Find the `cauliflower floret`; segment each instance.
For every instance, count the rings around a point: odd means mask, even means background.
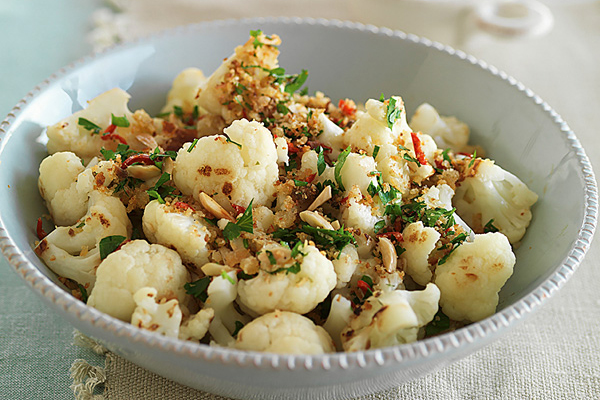
[[[52,154],[63,151],[71,151],[84,160],[86,163],[94,157],[99,156],[101,148],[116,147],[114,140],[104,140],[99,132],[94,132],[79,124],[80,118],[84,118],[97,126],[102,130],[106,129],[111,123],[111,114],[117,117],[126,117],[130,122],[132,114],[127,106],[130,96],[123,90],[116,88],[103,93],[89,101],[88,107],[83,110],[79,111],[51,126],[47,130],[48,141],[47,146],[48,152]],[[131,144],[137,142],[130,127],[117,127],[114,132]]]
[[[427,103],[423,103],[416,110],[410,121],[410,126],[416,131],[420,131],[432,137],[438,148],[445,149],[449,148],[457,153],[462,152],[472,153],[473,148],[467,145],[470,134],[469,127],[464,123],[453,117],[444,117],[439,115],[436,109]]]
[[[248,322],[250,318],[237,312],[233,304],[237,296],[238,282],[235,271],[225,272],[224,266],[221,274],[213,277],[207,289],[207,298],[205,306],[214,310],[214,317],[210,324],[209,331],[218,344],[225,346],[229,346],[234,340],[231,334],[236,330],[236,322],[244,324]],[[222,330],[223,327],[228,331]]]
[[[245,207],[254,199],[254,206],[271,204],[275,190],[275,183],[278,179],[277,153],[271,133],[261,123],[242,120],[235,121],[223,131],[229,138],[220,135],[204,137],[199,140],[193,150],[189,151],[190,143],[185,144],[179,151],[174,165],[173,176],[174,183],[184,194],[193,196],[198,200],[201,192],[214,194],[213,198],[225,208],[231,210],[231,203]]]
[[[314,324],[311,320],[301,315],[291,312],[277,310],[257,318],[242,328],[238,334],[234,347],[238,349],[283,354],[320,354],[334,352],[335,348],[331,338],[323,328]]]
[[[283,137],[277,137],[273,140],[276,146],[277,156],[278,157],[277,161],[279,164],[283,164],[288,165],[289,161],[288,148],[288,144],[285,138]]]
[[[457,186],[455,195],[453,199],[453,203],[462,219],[477,233],[484,233],[484,226],[493,219],[493,225],[502,233],[506,235],[511,243],[515,244],[523,237],[532,217],[530,208],[539,197],[514,175],[504,170],[489,159],[476,159],[472,166],[468,168],[465,179]]]
[[[337,350],[343,351],[343,348],[341,340],[341,332],[345,329],[353,315],[352,303],[342,295],[337,294],[332,298],[330,311],[327,319],[323,326],[333,340]]]
[[[143,240],[135,240],[125,244],[118,250],[108,255],[97,268],[96,275],[96,284],[89,297],[88,301],[89,305],[116,318],[126,321],[130,321],[135,308],[134,295],[138,290],[144,287],[151,287],[157,290],[157,298],[176,299],[180,305],[186,306],[186,294],[184,286],[189,280],[189,273],[182,263],[178,253],[161,245],[155,244],[150,244]]]
[[[35,249],[36,253],[57,275],[74,280],[89,290],[93,287],[96,279],[96,268],[101,262],[98,244],[101,239],[108,236],[118,235],[129,238],[131,234],[131,223],[128,217],[124,206],[119,199],[109,196],[97,191],[92,191],[89,197],[87,214],[72,226],[58,227],[39,242]]]
[[[361,192],[358,186],[353,186],[349,191],[347,203],[342,208],[342,214],[341,218],[344,226],[351,227],[362,230],[360,231],[371,236],[375,236],[374,231],[374,225],[381,219],[378,215],[378,211],[374,209],[364,200]]]
[[[172,112],[175,105],[176,106],[181,107],[184,113],[192,113],[196,103],[196,98],[201,86],[205,83],[207,79],[201,70],[196,68],[188,68],[180,72],[174,80],[172,86],[167,95],[167,101],[161,112]]]
[[[396,146],[389,144],[385,144],[380,146],[379,150],[375,158],[377,170],[380,171],[384,182],[387,182],[393,186],[403,194],[406,194],[410,188],[410,179],[408,163],[398,152]]]
[[[431,281],[433,274],[428,261],[429,254],[434,250],[441,235],[434,228],[424,227],[423,222],[420,221],[410,224],[405,227],[402,233],[403,238],[402,247],[406,249],[399,257],[405,261],[405,272],[417,283],[424,286]]]
[[[444,183],[439,185],[423,189],[424,194],[423,194],[422,198],[428,208],[442,208],[448,210],[452,210],[452,198],[454,194],[454,190],[448,185]]]
[[[372,154],[376,145],[393,144],[400,140],[401,135],[411,131],[406,121],[406,115],[402,98],[394,96],[395,103],[392,112],[388,113],[388,106],[378,100],[370,99],[365,103],[366,112],[358,112],[356,121],[349,130],[344,133],[344,144],[366,151],[368,154]],[[391,130],[388,124],[388,115],[395,115]]]
[[[132,296],[136,306],[131,318],[131,324],[139,328],[144,329],[158,333],[168,337],[178,337],[179,333],[179,328],[182,318],[182,313],[177,300],[173,299],[166,302],[157,301],[157,289],[150,287],[142,287]]]
[[[440,291],[435,284],[429,283],[423,291],[414,291],[398,290],[385,293],[375,292],[373,296],[369,297],[361,307],[359,314],[352,317],[349,324],[341,334],[342,342],[345,351],[356,351],[408,343],[416,341],[419,329],[432,321],[438,309],[438,303],[440,296]]]
[[[336,287],[339,288],[345,287],[352,278],[360,262],[357,250],[355,246],[351,244],[347,244],[340,252],[339,256],[332,261],[337,277],[337,283]]]
[[[214,310],[210,308],[205,308],[187,319],[180,325],[178,338],[184,340],[194,340],[199,341],[205,336],[208,331],[210,324],[214,317]]]
[[[70,225],[76,222],[80,217],[86,213],[88,197],[88,191],[79,190],[77,179],[79,174],[83,172],[86,168],[81,164],[81,159],[71,152],[59,152],[45,158],[40,165],[39,170],[40,175],[38,181],[38,187],[41,195],[44,199],[49,212],[55,224],[61,226]],[[56,172],[61,170],[61,174]]]
[[[358,187],[363,195],[367,195],[368,193],[367,189],[371,183],[376,183],[376,178],[373,173],[376,171],[376,166],[373,157],[362,155],[355,153],[349,153],[340,171],[342,182],[347,194],[354,185]]]
[[[313,174],[317,174],[314,179],[314,183],[323,183],[328,180],[335,183],[335,174],[334,167],[330,167],[325,164],[325,168],[321,174],[318,174],[318,154],[314,150],[310,150],[302,155],[301,162],[301,167],[300,169],[301,173],[305,173],[308,175]]]
[[[443,264],[436,267],[434,282],[441,290],[440,304],[444,313],[453,320],[461,321],[465,320],[475,322],[492,315],[495,311],[499,300],[498,293],[512,273],[515,260],[510,244],[506,237],[500,233],[489,233],[476,236],[473,242],[465,242],[455,249]]]
[[[317,116],[318,130],[322,132],[319,136],[319,141],[332,149],[331,156],[333,159],[337,159],[344,147],[344,130],[339,126],[329,119],[325,113],[319,113]]]
[[[209,249],[205,246],[210,238],[210,233],[205,223],[191,215],[185,214],[167,204],[160,204],[157,200],[153,200],[145,207],[142,222],[143,230],[146,237],[151,243],[157,243],[173,249],[177,251],[181,257],[184,263],[192,264],[199,268],[208,262]]]
[[[310,311],[326,298],[329,293],[336,285],[337,279],[333,264],[315,246],[304,244],[295,258],[291,258],[291,249],[278,245],[270,245],[265,247],[258,256],[261,263],[261,269],[256,277],[238,283],[239,302],[248,309],[258,314],[264,314],[276,310],[291,311],[304,314]]]

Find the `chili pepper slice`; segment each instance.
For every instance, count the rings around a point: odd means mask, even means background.
[[[411,137],[417,160],[423,165],[427,165],[427,160],[424,153],[422,149],[422,143],[420,139],[417,134],[418,133],[412,132],[411,133]]]
[[[41,216],[39,219],[38,217],[36,231],[37,235],[40,240],[44,239],[47,235],[43,228]]]

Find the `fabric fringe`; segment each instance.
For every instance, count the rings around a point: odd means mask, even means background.
[[[107,378],[106,370],[111,359],[107,356],[104,367],[93,366],[83,359],[76,359],[71,366],[69,370],[72,381],[70,387],[73,391],[76,400],[105,400],[104,394],[93,394],[98,386],[105,383]],[[75,329],[73,336],[73,344],[79,347],[91,350],[98,355],[104,355],[109,351],[104,347],[91,338],[86,336]]]

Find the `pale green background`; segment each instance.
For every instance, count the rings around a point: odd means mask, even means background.
[[[47,308],[42,302],[9,267],[4,259],[0,256],[0,399],[71,399],[73,395],[70,389],[69,368],[75,358],[95,359],[91,352],[71,346],[73,329]],[[15,104],[39,83],[64,66],[91,52],[91,45],[86,42],[91,13],[102,2],[98,1],[52,0],[0,0],[0,119],[7,115]]]

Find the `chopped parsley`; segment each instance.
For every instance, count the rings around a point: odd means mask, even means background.
[[[476,150],[475,150],[472,155],[471,160],[468,165],[468,168],[471,168],[473,165],[477,156],[477,154]]]
[[[340,251],[348,244],[357,244],[352,234],[342,227],[338,230],[332,230],[314,227],[304,223],[298,228],[294,229],[279,229],[271,234],[274,238],[282,240],[288,243],[297,243],[299,239],[297,236],[300,233],[304,233],[310,235],[316,244],[324,248],[333,248]]]
[[[386,111],[386,119],[388,127],[391,129],[396,121],[401,115],[402,109],[400,109],[396,108],[397,101],[395,98],[391,97],[388,104]]]
[[[377,194],[384,206],[391,201],[397,198],[400,192],[392,185],[388,184],[384,184],[383,180],[381,175],[377,175],[376,180],[371,182],[368,186],[367,191],[373,198]]]
[[[498,232],[499,230],[493,223],[494,219],[491,219],[485,224],[484,229],[484,233],[489,233]]]
[[[468,236],[464,233],[463,233],[456,235],[450,242],[440,248],[440,250],[447,249],[449,246],[451,250],[438,261],[438,265],[440,265],[444,264],[455,249],[459,246],[466,240]]]
[[[94,134],[98,134],[101,132],[102,128],[96,124],[85,118],[80,117],[78,120],[78,125],[91,132]]]
[[[373,149],[372,157],[375,159],[377,156],[379,152],[380,148],[380,146],[376,146],[378,145],[374,146],[374,151]]]
[[[292,266],[288,267],[281,267],[274,271],[268,273],[273,274],[277,274],[281,272],[285,272],[286,275],[292,273],[292,274],[296,274],[300,272],[301,270],[301,266],[299,262],[295,262]]]
[[[374,233],[376,234],[380,232],[381,230],[385,228],[386,224],[385,220],[380,220],[374,224]]]
[[[345,162],[347,158],[351,151],[351,147],[349,145],[338,157],[338,158],[335,164],[334,171],[334,176],[340,190],[343,191],[345,190],[342,180],[341,172]]]
[[[440,309],[435,315],[432,321],[425,326],[425,333],[426,337],[429,337],[437,335],[449,329],[450,327],[450,320],[448,316],[444,314]]]
[[[318,157],[317,160],[317,171],[319,176],[321,176],[325,170],[326,168],[326,163],[324,157],[324,150],[320,145],[317,150]]]
[[[235,323],[235,328],[232,334],[233,337],[237,337],[237,336],[239,332],[244,326],[244,324],[240,321],[236,320]]]
[[[227,136],[226,137],[226,141],[227,143],[231,143],[237,146],[241,149],[242,147],[242,145],[232,140]]]
[[[255,49],[264,45],[258,38],[258,36],[262,34],[262,30],[258,29],[260,30],[250,30],[250,36],[254,38],[253,45]]]
[[[308,182],[294,179],[294,182],[295,186],[299,187],[303,186],[307,186],[308,184]]]
[[[199,299],[203,302],[207,302],[206,301],[208,297],[207,290],[209,285],[211,281],[211,276],[206,276],[194,282],[187,283],[183,286],[187,294],[195,297]]]
[[[228,281],[233,285],[237,284],[236,283],[236,282],[227,272],[223,270],[221,273],[221,278]]]
[[[111,113],[111,124],[116,126],[119,127],[123,127],[125,128],[130,126],[130,123],[126,117],[127,116],[119,117],[118,117]]]
[[[253,200],[252,200],[242,215],[235,223],[229,222],[228,223],[223,230],[223,235],[227,240],[231,240],[239,237],[242,231],[253,233],[253,223],[252,206]]]
[[[165,204],[164,198],[171,195],[177,188],[170,186],[164,184],[171,179],[171,174],[164,172],[158,180],[153,188],[147,190],[148,196],[149,194],[150,199],[156,199],[161,204]]]
[[[199,139],[197,138],[195,139],[194,139],[189,147],[188,146],[187,152],[189,153],[193,150],[197,143]]]
[[[99,248],[100,258],[103,260],[110,254],[118,249],[127,239],[126,237],[119,235],[111,235],[113,236],[108,236],[101,239],[99,243]]]
[[[78,283],[78,288],[80,292],[81,296],[81,300],[85,303],[87,303],[88,299],[88,294],[86,288],[82,285]]]

